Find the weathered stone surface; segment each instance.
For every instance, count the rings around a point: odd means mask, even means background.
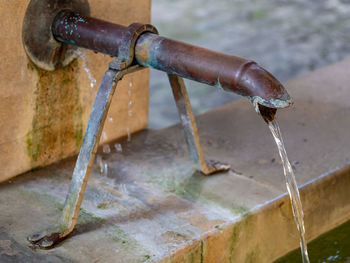
[[[82,140],[83,134],[98,86],[111,58],[88,51],[84,52],[87,61],[79,58],[68,66],[55,72],[46,72],[37,68],[29,61],[23,48],[21,32],[23,19],[29,0],[21,0],[9,1],[2,1],[0,9],[1,25],[5,33],[0,35],[0,40],[3,44],[0,53],[1,62],[0,67],[0,127],[0,181],[24,172],[34,167],[46,165],[71,155],[77,153]],[[147,127],[148,109],[148,71],[143,71],[125,77],[118,88],[114,97],[104,131],[103,141],[109,141],[127,135],[127,127],[132,133]],[[108,1],[90,0],[91,15],[98,18],[126,25],[136,21],[143,22],[150,22],[150,1]],[[94,88],[90,88],[90,78],[83,68],[87,66],[97,83]],[[132,110],[132,118],[128,114],[128,110]],[[128,106],[129,101],[133,102],[132,107]]]
[[[270,262],[298,246],[298,236],[285,186],[276,148],[265,124],[256,114],[248,102],[241,100],[198,117],[198,121],[202,144],[208,158],[226,162],[232,164],[232,170],[227,173],[206,177],[192,169],[181,128],[177,125],[160,131],[143,131],[135,135],[131,142],[121,141],[123,152],[113,150],[111,154],[98,153],[108,165],[108,176],[101,175],[97,164],[92,169],[77,227],[73,234],[52,250],[47,251],[37,250],[32,252],[26,249],[26,236],[55,223],[60,214],[74,165],[74,158],[29,173],[0,185],[0,260],[15,260],[20,256],[28,262],[36,262],[45,257],[54,262],[57,258],[71,262],[160,262],[164,263],[193,262]],[[301,194],[305,216],[306,236],[310,240],[350,218],[350,200],[348,195],[350,184],[349,147],[350,111],[347,86],[349,78],[345,68],[350,68],[350,59],[287,83],[287,88],[295,100],[294,106],[277,114],[290,158],[294,165],[297,182],[302,185]]]

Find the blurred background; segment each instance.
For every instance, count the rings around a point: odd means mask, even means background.
[[[152,24],[157,27],[161,35],[182,41],[229,54],[245,57],[254,60],[264,67],[274,75],[282,82],[343,59],[350,56],[350,0],[219,0],[152,0]],[[177,123],[179,119],[166,74],[155,70],[151,70],[149,128],[158,129]],[[187,80],[186,83],[194,112],[198,114],[227,103],[238,98],[234,94]]]

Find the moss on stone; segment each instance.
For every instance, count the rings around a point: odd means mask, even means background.
[[[251,14],[252,19],[257,20],[265,18],[267,14],[265,14],[267,13],[261,10],[255,10],[257,11],[253,11]]]
[[[81,208],[80,207],[79,215],[77,220],[77,224],[80,225],[92,223],[101,223],[105,220],[102,218],[97,216],[92,213],[86,211],[85,209]]]
[[[17,192],[26,200],[30,200],[31,202],[38,203],[44,203],[45,206],[48,206],[57,210],[62,213],[64,206],[64,205],[65,204],[61,203],[59,199],[51,195],[44,193],[39,193],[35,191],[21,190]],[[84,210],[83,208],[80,208],[77,224],[84,225],[82,224],[95,223],[101,223],[105,220],[104,219]]]
[[[75,147],[78,148],[81,144],[83,135],[82,112],[82,108],[80,105],[79,89],[77,76],[78,62],[75,60],[67,66],[52,72],[46,71],[39,68],[30,62],[28,64],[29,69],[36,72],[38,76],[38,80],[36,88],[34,91],[35,101],[33,108],[34,114],[31,127],[26,136],[27,152],[33,162],[33,166],[40,164],[46,164],[56,160],[59,157],[65,157],[72,153]]]
[[[149,250],[142,246],[142,244],[132,237],[119,227],[117,226],[113,226],[108,234],[108,237],[114,242],[118,243],[119,246],[125,251],[132,253],[133,255],[138,254],[140,255],[140,258],[138,262],[143,262],[150,259],[152,254]]]
[[[49,204],[51,208],[52,207],[56,209],[61,211],[63,208],[63,204],[59,202],[59,200],[55,197],[51,195],[44,193],[39,193],[35,191],[31,191],[20,189],[17,192],[19,195],[23,197],[23,199],[32,202],[38,202],[46,204]]]
[[[104,210],[102,209],[108,209],[114,206],[116,202],[115,200],[106,200],[102,202],[97,205],[97,208]]]
[[[157,176],[153,174],[147,174],[149,183],[155,183],[160,186],[165,190],[176,195],[192,202],[197,202],[205,204],[216,204],[228,210],[235,215],[239,215],[248,211],[248,208],[243,206],[230,203],[227,203],[219,196],[214,193],[206,191],[202,191],[202,184],[206,177],[199,172],[196,172],[189,177],[183,178],[177,174],[176,175],[163,173],[161,177]]]

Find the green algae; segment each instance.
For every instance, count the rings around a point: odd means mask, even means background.
[[[94,214],[89,212],[82,208],[80,208],[79,213],[79,215],[77,221],[77,225],[80,225],[94,223],[100,223],[104,222],[104,219],[95,215]]]
[[[154,175],[156,174],[147,173],[148,178],[147,183],[154,183],[160,186],[165,190],[189,201],[201,203],[209,205],[219,205],[224,208],[228,210],[235,215],[241,214],[249,210],[247,207],[227,202],[213,192],[207,191],[203,191],[202,186],[204,182],[207,178],[203,174],[199,172],[195,172],[190,176],[184,178],[176,174],[175,175],[163,173],[161,177]]]
[[[234,254],[235,248],[236,245],[239,238],[240,228],[240,226],[241,222],[239,222],[233,226],[231,241],[231,250],[230,254],[231,258],[231,263],[232,261],[232,255]]]
[[[97,208],[103,210],[108,209],[114,207],[117,201],[115,200],[106,200],[102,202],[97,205]]]
[[[23,190],[18,190],[18,192],[24,199],[37,204],[43,205],[48,207],[53,208],[58,212],[62,212],[64,207],[64,206],[63,202],[62,204],[59,199],[51,195],[44,193],[39,193],[35,191]],[[80,208],[79,215],[77,221],[77,225],[81,225],[93,223],[100,223],[104,221],[104,219],[84,210],[83,208]]]
[[[138,254],[140,259],[136,262],[143,262],[148,260],[152,258],[152,253],[134,238],[124,231],[124,230],[117,226],[113,226],[106,236],[110,237],[108,238],[119,245],[121,250],[128,253],[128,254],[133,255]]]
[[[63,204],[59,202],[59,200],[55,197],[51,195],[44,193],[39,193],[35,191],[31,191],[22,189],[18,189],[17,192],[23,199],[34,203],[39,203],[50,206],[52,208],[62,211],[63,207]]]
[[[115,242],[121,243],[124,244],[128,244],[126,243],[133,245],[133,246],[137,246],[138,244],[138,242],[134,239],[130,237],[127,233],[120,228],[116,226],[114,226],[112,230],[109,234],[109,237]]]
[[[261,10],[256,10],[252,12],[251,15],[252,19],[257,20],[259,20],[265,18],[267,14],[265,14],[267,13]]]
[[[259,255],[255,249],[254,251],[252,251],[249,253],[247,255],[244,261],[246,263],[254,263],[259,261]]]
[[[57,157],[64,157],[72,153],[72,147],[69,145],[73,144],[77,147],[81,146],[83,135],[82,112],[82,108],[80,104],[80,91],[77,78],[78,62],[75,60],[67,66],[52,72],[46,71],[39,68],[29,61],[28,68],[36,73],[38,77],[37,85],[34,91],[35,102],[33,108],[34,112],[31,127],[26,136],[27,153],[33,162],[33,166],[40,164],[45,164],[57,160]]]

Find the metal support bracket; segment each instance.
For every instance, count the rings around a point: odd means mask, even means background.
[[[75,227],[87,183],[94,160],[100,138],[113,95],[119,80],[125,75],[143,69],[143,67],[138,65],[134,65],[122,70],[108,69],[105,74],[100,85],[91,113],[81,149],[77,159],[69,189],[65,202],[62,214],[57,225],[38,233],[29,236],[28,239],[31,243],[40,248],[47,249],[52,247],[71,233]],[[216,172],[229,170],[231,166],[213,161],[206,163],[200,142],[196,124],[184,82],[182,78],[174,75],[168,75],[180,117],[191,158],[196,168],[206,175],[212,174]],[[117,58],[114,63],[119,63]]]
[[[180,119],[184,132],[186,141],[191,158],[196,168],[202,172],[203,174],[208,175],[218,172],[227,171],[230,169],[230,166],[216,161],[206,161],[204,155],[200,142],[200,140],[194,116],[183,78],[172,74],[168,74],[168,76],[178,111]]]
[[[72,232],[76,224],[80,208],[89,176],[91,168],[93,164],[98,145],[105,121],[112,99],[114,93],[119,80],[121,80],[124,75],[143,69],[143,66],[135,65],[122,70],[108,69],[105,74],[100,85],[90,116],[82,145],[77,159],[68,193],[65,202],[62,215],[57,225],[42,232],[30,236],[28,239],[31,243],[41,248],[47,249],[53,246]]]
[[[76,163],[61,217],[56,225],[44,231],[30,236],[28,240],[37,247],[46,249],[50,248],[70,234],[73,230],[76,224],[87,183],[94,160],[107,114],[117,85],[124,75],[135,72],[144,68],[137,64],[133,64],[134,55],[133,50],[137,36],[140,34],[153,28],[143,27],[138,24],[133,24],[129,38],[126,38],[126,42],[130,45],[130,48],[120,52],[117,58],[111,62],[101,82],[90,116],[81,148]],[[200,142],[196,124],[184,82],[182,78],[174,75],[168,75],[184,131],[186,140],[190,154],[196,168],[206,175],[221,171],[227,171],[231,166],[212,161],[208,163],[206,163]]]

